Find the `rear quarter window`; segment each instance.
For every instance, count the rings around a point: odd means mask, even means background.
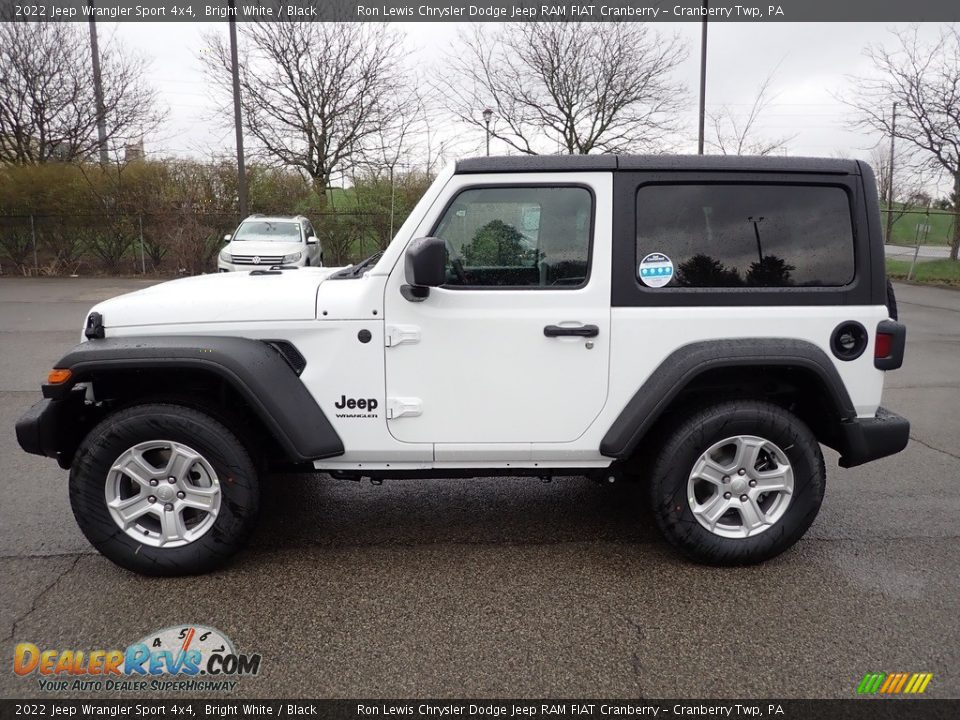
[[[640,264],[645,257],[665,255],[673,265],[672,278],[663,287],[721,288],[736,287],[841,287],[851,283],[855,275],[854,239],[850,199],[844,187],[807,185],[715,184],[664,184],[640,186],[636,195],[636,274],[642,284]]]

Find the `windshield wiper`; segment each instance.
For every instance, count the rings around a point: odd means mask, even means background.
[[[367,269],[375,264],[383,256],[383,251],[379,251],[355,265],[345,268],[331,276],[331,278],[337,278],[358,277]]]

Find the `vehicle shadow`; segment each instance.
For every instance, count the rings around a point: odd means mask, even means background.
[[[387,480],[379,486],[363,481],[338,480],[323,474],[303,475],[272,475],[264,482],[260,522],[250,547],[270,549],[315,546],[339,547],[393,545],[468,544],[545,544],[602,540],[609,542],[660,542],[641,483],[622,481],[613,485],[602,485],[583,477],[560,477],[546,484],[536,478],[518,477],[412,480]]]

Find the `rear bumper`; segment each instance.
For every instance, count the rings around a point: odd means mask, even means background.
[[[909,440],[910,422],[880,406],[874,418],[856,419],[841,424],[842,442],[840,465],[847,468],[856,466],[898,453],[905,448]]]

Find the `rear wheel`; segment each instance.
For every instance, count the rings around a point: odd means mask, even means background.
[[[650,483],[651,503],[657,524],[668,540],[696,561],[722,565],[752,564],[774,557],[794,544],[806,532],[819,511],[824,494],[825,472],[820,448],[811,431],[798,417],[778,406],[763,401],[736,401],[720,403],[698,411],[668,432],[656,458]]]
[[[219,566],[244,545],[256,521],[259,504],[259,486],[256,471],[246,450],[226,426],[197,410],[172,404],[146,404],[112,414],[91,431],[78,450],[70,473],[70,498],[76,520],[86,537],[103,555],[124,568],[148,575],[180,575],[204,572]]]

